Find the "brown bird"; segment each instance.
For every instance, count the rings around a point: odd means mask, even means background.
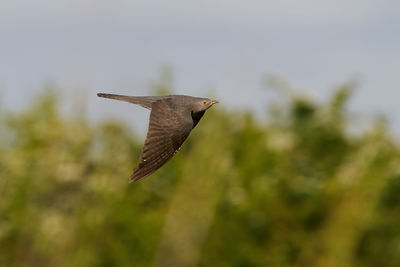
[[[193,128],[197,125],[207,109],[219,101],[204,98],[181,95],[157,96],[128,96],[111,94],[97,93],[99,97],[109,98],[123,101],[139,105],[150,110],[151,110],[148,132],[140,158],[138,166],[135,167],[129,181],[133,182],[143,178],[153,173],[174,156],[188,136]]]

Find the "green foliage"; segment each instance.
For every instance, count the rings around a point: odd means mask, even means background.
[[[380,124],[356,135],[347,133],[349,116],[346,111],[346,102],[352,90],[343,85],[327,104],[316,103],[301,96],[289,96],[287,102],[275,106],[275,111],[267,121],[257,121],[252,114],[227,111],[218,106],[208,111],[181,150],[170,162],[150,177],[133,184],[128,184],[129,175],[139,156],[142,143],[124,124],[106,121],[94,126],[81,117],[66,116],[60,113],[57,95],[49,92],[33,102],[29,109],[12,114],[0,114],[0,266],[270,266],[400,266],[400,149]]]

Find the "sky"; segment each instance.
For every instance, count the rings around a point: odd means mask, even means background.
[[[57,0],[2,0],[0,4],[0,104],[11,110],[23,109],[48,84],[56,84],[64,98],[70,101],[88,101],[87,116],[94,120],[105,117],[119,118],[139,127],[145,125],[147,111],[121,103],[99,99],[95,95],[98,91],[134,95],[144,95],[149,93],[148,89],[158,78],[161,69],[168,66],[174,73],[173,92],[182,94],[217,97],[221,104],[231,108],[251,109],[256,113],[264,112],[269,95],[263,82],[266,75],[276,75],[285,79],[295,88],[312,98],[327,99],[335,87],[349,80],[358,80],[358,86],[350,103],[352,112],[363,114],[367,117],[379,113],[387,114],[395,132],[400,133],[400,89],[398,83],[400,71],[400,2],[392,0],[325,0],[280,1],[258,0],[239,1],[229,0],[208,0],[198,1],[168,0],[131,1],[125,0]]]

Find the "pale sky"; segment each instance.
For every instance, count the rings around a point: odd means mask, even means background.
[[[326,100],[336,85],[353,78],[359,79],[360,84],[351,102],[352,110],[370,116],[379,111],[388,115],[396,132],[400,133],[400,91],[398,79],[400,72],[400,2],[392,0],[352,0],[256,1],[208,0],[198,1],[168,0],[137,1],[71,0],[1,0],[0,7],[0,103],[10,109],[21,109],[50,81],[56,82],[64,96],[70,100],[84,96],[88,98],[88,117],[95,119],[105,116],[120,117],[127,119],[131,125],[143,124],[143,116],[146,112],[123,103],[101,100],[94,96],[99,91],[136,95],[146,94],[150,85],[158,76],[161,66],[171,66],[175,75],[174,89],[175,93],[204,96],[212,90],[222,104],[231,107],[253,108],[255,113],[264,112],[268,95],[262,84],[262,79],[266,74],[279,75],[295,87],[313,97]]]

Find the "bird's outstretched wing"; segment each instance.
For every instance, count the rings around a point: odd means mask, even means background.
[[[152,108],[152,103],[153,103],[163,98],[164,97],[156,96],[129,96],[113,94],[99,93],[98,92],[97,96],[105,98],[108,98],[127,102],[139,105],[146,108],[151,110]]]
[[[193,127],[193,122],[190,111],[182,110],[176,108],[170,99],[165,99],[154,102],[152,105],[152,110],[150,116],[149,128],[138,166],[133,171],[133,173],[130,178],[130,182],[136,181],[149,175],[155,171],[168,161],[179,149],[190,133]]]

